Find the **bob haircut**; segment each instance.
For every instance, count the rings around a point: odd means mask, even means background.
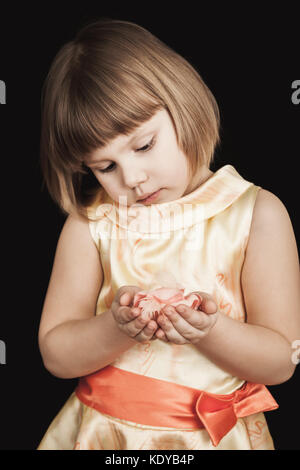
[[[160,109],[166,108],[173,123],[179,147],[187,157],[190,175],[189,189],[196,180],[201,166],[209,166],[213,158],[215,148],[220,140],[219,133],[220,119],[218,106],[214,97],[198,73],[189,62],[141,26],[130,22],[102,17],[96,21],[83,26],[72,41],[65,43],[54,58],[42,88],[41,103],[41,128],[40,161],[43,178],[51,197],[58,205],[64,214],[79,214],[90,220],[87,208],[104,190],[90,170],[84,163],[90,153],[105,146],[120,134],[128,135],[150,118]]]

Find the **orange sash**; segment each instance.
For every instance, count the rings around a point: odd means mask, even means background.
[[[158,379],[148,377],[130,372],[111,366],[107,366],[99,371],[81,378],[75,392],[80,401],[104,414],[117,418],[145,425],[163,427],[197,429],[205,428],[209,435],[214,446],[217,446],[220,441],[234,426],[238,419],[256,413],[275,409],[279,406],[265,385],[245,382],[241,388],[230,394],[225,395],[215,394]]]

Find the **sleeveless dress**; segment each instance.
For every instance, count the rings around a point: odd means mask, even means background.
[[[241,272],[248,240],[255,201],[260,187],[242,178],[232,165],[224,165],[193,192],[174,201],[146,206],[139,204],[129,207],[116,203],[106,194],[88,208],[89,214],[99,219],[89,223],[91,235],[100,253],[104,276],[102,288],[97,301],[96,314],[100,314],[109,308],[119,287],[126,285],[140,286],[143,291],[163,286],[184,288],[188,292],[202,291],[211,294],[218,306],[219,311],[237,321],[246,322],[246,313],[241,286]],[[196,450],[214,449],[225,450],[274,450],[273,442],[263,411],[237,419],[236,423],[217,445],[213,445],[205,428],[195,429],[146,425],[100,412],[82,402],[74,391],[48,428],[37,450],[149,450],[173,449]],[[157,339],[143,344],[138,343],[118,357],[111,365],[120,372],[133,373],[147,378],[163,380],[171,385],[185,386],[215,394],[231,394],[241,388],[245,381],[222,370],[191,344],[178,345],[164,342]],[[122,408],[122,395],[118,405]]]

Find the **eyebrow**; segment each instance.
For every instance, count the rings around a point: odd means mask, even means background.
[[[154,130],[153,128],[150,128],[150,123],[148,129],[138,129],[133,135],[130,139],[125,147],[129,145],[134,139],[138,137],[142,137],[155,131]],[[90,167],[92,167],[104,161],[109,160],[108,156],[104,156],[99,158],[101,158],[101,159],[96,161],[90,162],[86,162],[86,165]]]

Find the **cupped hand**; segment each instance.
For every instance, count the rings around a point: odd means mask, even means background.
[[[110,308],[113,316],[117,324],[121,331],[138,342],[148,342],[153,336],[158,327],[156,321],[149,319],[146,314],[142,314],[142,309],[138,307],[133,307],[133,300],[136,293],[142,290],[140,287],[134,286],[122,286],[117,292]]]
[[[202,301],[197,310],[191,308],[185,305],[179,305],[175,307],[171,306],[164,307],[163,314],[160,314],[157,320],[160,328],[158,328],[155,334],[157,338],[166,342],[171,342],[177,344],[185,344],[187,343],[196,344],[200,342],[202,338],[206,336],[213,327],[217,321],[219,314],[217,305],[212,296],[204,292],[196,292],[202,297]],[[180,307],[182,307],[184,311],[180,312]]]

